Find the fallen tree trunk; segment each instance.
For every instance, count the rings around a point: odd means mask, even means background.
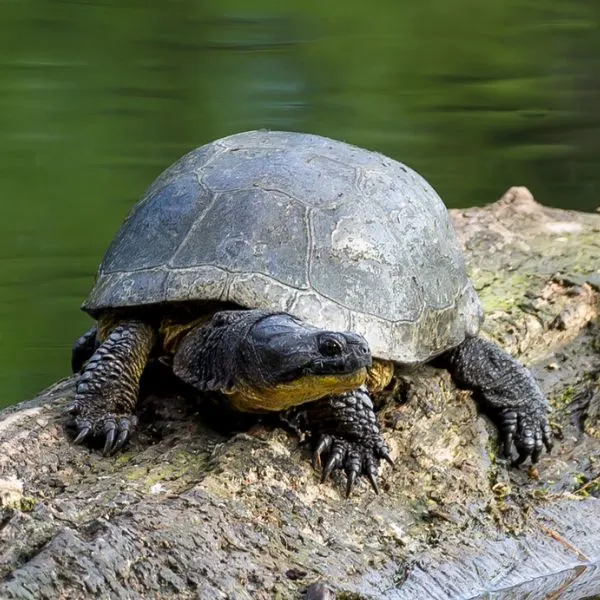
[[[311,584],[322,581],[341,598],[402,599],[472,598],[489,591],[490,597],[581,598],[600,593],[600,335],[597,321],[600,281],[600,216],[545,208],[536,203],[525,188],[511,188],[499,202],[486,207],[452,211],[474,281],[488,312],[484,332],[531,366],[554,408],[553,425],[558,441],[551,455],[545,455],[537,468],[509,469],[497,458],[496,431],[477,410],[468,392],[457,391],[446,373],[426,367],[401,379],[398,398],[378,413],[398,466],[382,468],[382,493],[377,497],[362,481],[351,499],[345,501],[340,480],[321,485],[309,462],[310,450],[280,428],[260,427],[228,438],[208,426],[199,407],[179,396],[155,395],[144,402],[139,433],[123,454],[109,459],[69,443],[65,436],[63,410],[73,396],[73,379],[60,382],[33,400],[5,410],[0,416],[1,598],[159,598],[244,599],[301,598]],[[312,598],[334,597],[324,592],[312,587]]]

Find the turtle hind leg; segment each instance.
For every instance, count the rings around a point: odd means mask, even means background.
[[[94,325],[76,341],[72,349],[71,362],[72,373],[77,373],[81,372],[85,364],[93,355],[99,346],[97,335],[97,326]]]
[[[358,389],[333,396],[329,396],[305,405],[300,409],[301,419],[314,435],[315,442],[314,463],[317,468],[322,468],[321,481],[325,481],[333,471],[343,469],[346,474],[346,498],[350,495],[357,478],[362,475],[366,476],[376,493],[379,493],[378,477],[380,462],[382,458],[393,466],[389,448],[383,439],[375,415],[371,399],[365,387],[361,385]]]
[[[89,438],[104,438],[103,455],[115,453],[125,444],[137,420],[132,414],[138,400],[140,379],[156,340],[156,334],[152,326],[140,321],[128,320],[119,322],[111,331],[106,339],[91,356],[77,382],[75,399],[69,411],[73,414],[77,433],[74,443],[80,443]]]

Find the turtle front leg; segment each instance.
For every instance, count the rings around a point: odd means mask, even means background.
[[[72,349],[71,362],[72,373],[80,373],[85,364],[92,356],[99,346],[99,342],[97,338],[98,329],[96,325],[94,325],[76,341]]]
[[[118,323],[88,361],[77,382],[75,399],[69,411],[75,415],[75,424],[78,432],[74,442],[81,443],[90,437],[104,437],[103,455],[113,454],[125,444],[137,420],[132,414],[137,403],[140,379],[156,340],[156,333],[150,325],[140,321],[130,320]]]
[[[514,467],[521,464],[530,456],[532,464],[538,461],[544,446],[549,452],[552,447],[552,435],[548,421],[549,406],[546,399],[533,377],[531,372],[494,343],[481,338],[468,338],[457,347],[446,352],[436,359],[432,364],[448,369],[457,384],[472,390],[484,409],[499,428],[503,442],[503,452],[507,458],[511,458],[513,443],[518,453],[518,457],[513,463]]]
[[[358,476],[365,475],[369,480],[375,492],[379,493],[378,478],[380,460],[384,459],[393,466],[389,448],[383,439],[379,428],[371,399],[364,385],[360,388],[334,396],[329,396],[305,405],[300,409],[307,422],[307,427],[315,436],[314,464],[316,468],[322,468],[321,482],[324,482],[334,470],[343,469],[347,476],[346,497],[350,494]]]

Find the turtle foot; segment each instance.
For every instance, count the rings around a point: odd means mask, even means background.
[[[379,493],[378,473],[381,459],[386,460],[390,465],[394,464],[386,444],[380,439],[376,444],[367,444],[356,441],[351,441],[336,435],[322,434],[319,438],[313,457],[315,468],[322,469],[321,482],[325,482],[332,472],[338,469],[343,469],[346,474],[346,498],[350,496],[357,478],[361,475],[367,477],[375,493]]]
[[[88,360],[77,382],[75,399],[69,410],[74,419],[76,434],[74,440],[75,444],[90,443],[95,446],[98,441],[103,444],[103,452],[105,456],[113,454],[124,446],[137,423],[137,419],[132,413],[137,403],[140,379],[147,362],[156,337],[153,328],[141,321],[121,321]]]
[[[513,444],[517,451],[518,457],[511,462],[512,466],[519,466],[530,457],[532,465],[538,462],[544,446],[549,453],[552,448],[552,435],[548,421],[546,410],[536,410],[526,405],[515,408],[507,408],[499,411],[496,421],[499,429],[503,444],[503,455],[509,459],[513,458],[512,450]]]
[[[350,495],[358,477],[364,475],[369,481],[375,492],[379,493],[378,474],[382,458],[393,466],[389,448],[383,439],[375,415],[372,402],[365,387],[361,387],[355,390],[338,395],[324,398],[307,406],[305,410],[309,428],[313,433],[316,440],[314,455],[315,466],[322,469],[322,483],[335,471],[343,469],[347,476],[346,497]]]
[[[81,444],[92,441],[98,441],[103,445],[102,454],[106,457],[114,454],[125,446],[138,422],[136,415],[123,415],[107,414],[101,417],[95,419],[84,415],[78,415],[78,409],[75,405],[70,411],[76,415],[74,421],[76,431],[76,435],[72,442],[75,444]]]

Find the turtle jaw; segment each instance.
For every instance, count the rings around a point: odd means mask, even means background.
[[[229,397],[232,407],[243,412],[263,413],[283,410],[322,398],[329,395],[333,395],[356,389],[365,383],[367,379],[367,368],[363,367],[352,372],[321,375],[309,374],[298,377],[290,381],[284,382],[265,388],[258,388],[254,386],[242,384],[230,391],[225,392]]]

